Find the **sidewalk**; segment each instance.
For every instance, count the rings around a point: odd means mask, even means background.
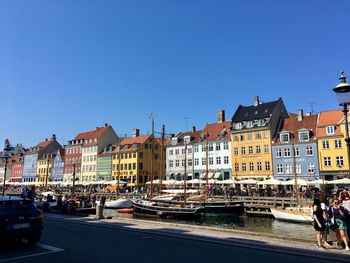
[[[141,220],[130,218],[119,218],[95,220],[95,216],[70,216],[58,214],[45,214],[45,218],[49,220],[63,220],[72,223],[96,225],[107,228],[115,228],[127,231],[136,231],[143,232],[150,235],[162,235],[171,236],[175,238],[182,238],[196,240],[203,242],[209,242],[232,246],[236,246],[258,250],[269,251],[275,253],[298,255],[305,257],[311,257],[325,259],[336,256],[337,261],[350,262],[350,251],[334,249],[321,250],[316,247],[316,234],[315,237],[315,242],[310,242],[300,239],[287,239],[270,234],[254,233],[246,231],[227,229],[219,229],[210,227],[186,225],[173,223]]]

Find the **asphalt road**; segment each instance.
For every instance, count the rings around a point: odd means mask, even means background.
[[[222,244],[206,237],[202,240],[190,238],[180,231],[174,232],[174,235],[160,234],[159,231],[131,229],[125,228],[129,224],[115,228],[107,227],[103,225],[73,223],[67,221],[46,219],[44,233],[39,245],[31,247],[25,244],[14,244],[0,249],[0,262],[44,262],[48,263],[59,262],[138,262],[147,263],[198,262],[202,263],[211,262],[260,262],[281,262],[285,263],[306,262],[334,262],[334,255],[328,259],[290,254],[282,249],[273,250],[264,248],[263,244],[259,247],[249,248],[233,244]]]

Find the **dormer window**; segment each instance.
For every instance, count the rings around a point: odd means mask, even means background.
[[[235,124],[235,129],[239,129],[238,130],[242,129],[242,123],[240,122]]]
[[[189,144],[191,140],[191,136],[187,135],[188,136],[184,136],[184,142],[185,144]]]
[[[177,137],[173,137],[171,140],[171,145],[176,145],[178,142],[178,138]]]
[[[326,133],[327,135],[331,135],[335,134],[335,127],[333,126],[327,126],[326,129]]]
[[[265,124],[265,120],[263,119],[259,119],[258,122],[258,126],[264,126]]]
[[[249,128],[252,128],[253,126],[253,122],[252,121],[248,121],[246,125],[248,129]]]
[[[97,138],[94,138],[94,142],[97,142]]]
[[[300,131],[299,134],[299,141],[308,141],[309,139],[309,131]]]
[[[280,135],[280,139],[281,143],[288,143],[290,140],[290,134],[288,133],[281,133]]]

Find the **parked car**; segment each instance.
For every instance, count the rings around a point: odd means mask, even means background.
[[[25,239],[31,244],[35,244],[40,240],[43,229],[43,215],[42,211],[38,209],[34,203],[30,200],[12,196],[2,196],[0,199],[0,241],[5,241],[14,240]]]

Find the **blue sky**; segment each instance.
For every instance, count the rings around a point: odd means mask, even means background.
[[[12,142],[31,146],[55,133],[62,144],[79,133],[110,122],[118,134],[129,134],[133,128],[140,128],[142,135],[150,129],[150,112],[155,116],[156,130],[161,130],[161,125],[165,123],[167,132],[178,133],[194,125],[201,129],[207,122],[216,122],[217,109],[225,109],[227,118],[231,117],[239,104],[250,105],[255,95],[259,95],[262,101],[270,101],[282,97],[289,111],[296,112],[300,107],[307,111],[311,110],[309,102],[315,102],[314,111],[337,109],[338,105],[332,89],[338,82],[339,73],[343,70],[350,77],[349,15],[350,11],[350,1],[342,0],[327,1],[281,0],[218,0],[207,1],[203,0],[93,1],[84,0],[34,1],[12,1],[0,1],[0,72],[1,112],[0,140],[7,138]]]

